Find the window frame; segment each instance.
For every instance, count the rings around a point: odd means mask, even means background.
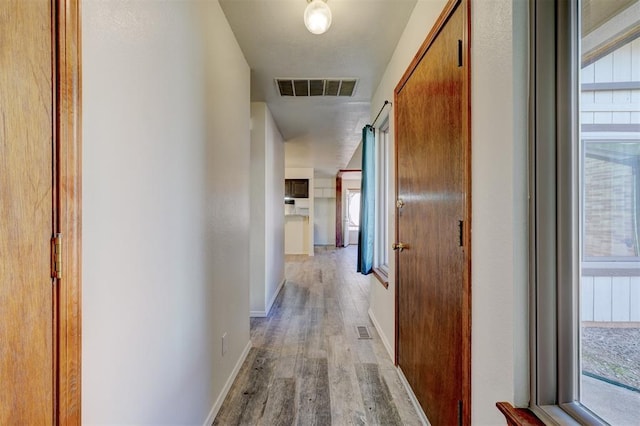
[[[384,287],[388,287],[390,269],[389,268],[390,247],[389,240],[389,206],[390,184],[390,146],[391,142],[390,137],[390,126],[389,113],[381,119],[382,124],[376,128],[375,135],[375,154],[376,170],[375,174],[376,188],[374,253],[374,274]]]
[[[578,210],[580,198],[579,160],[581,153],[578,101],[580,93],[579,52],[579,0],[535,0],[530,3],[530,133],[529,137],[530,233],[529,277],[530,281],[530,332],[531,408],[540,418],[551,423],[561,422],[591,424],[607,424],[580,403],[580,364],[579,285],[581,252]],[[554,22],[556,26],[549,28],[549,22]]]

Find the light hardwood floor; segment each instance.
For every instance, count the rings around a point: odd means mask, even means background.
[[[391,360],[368,316],[369,278],[355,272],[357,247],[353,246],[345,249],[317,248],[315,256],[286,256],[285,276],[287,280],[274,305],[268,318],[255,318],[251,320],[251,337],[253,346],[215,420],[214,425],[415,425],[421,424]],[[366,325],[373,339],[358,339],[357,325]]]

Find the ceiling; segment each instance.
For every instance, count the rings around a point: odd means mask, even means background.
[[[417,0],[327,0],[332,12],[332,25],[324,35],[313,35],[306,30],[302,19],[307,2],[303,0],[219,0],[222,8],[251,69],[251,100],[266,102],[285,141],[285,167],[314,167],[316,176],[335,176],[338,170],[346,168],[361,139],[361,130],[370,118],[370,101]],[[278,78],[358,78],[353,97],[280,97],[275,81]]]

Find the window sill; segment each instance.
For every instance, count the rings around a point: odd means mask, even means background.
[[[498,409],[502,412],[506,419],[507,425],[511,426],[530,425],[545,425],[534,413],[527,409],[518,408],[514,408],[510,403],[506,402],[498,402],[496,405]]]
[[[388,276],[385,272],[378,268],[373,268],[373,274],[382,285],[385,289],[387,289],[389,284]]]

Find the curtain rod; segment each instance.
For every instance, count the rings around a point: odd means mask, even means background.
[[[375,124],[380,115],[387,104],[392,104],[390,101],[386,100],[385,99],[384,103],[380,109],[378,113],[370,126],[373,127]]]

